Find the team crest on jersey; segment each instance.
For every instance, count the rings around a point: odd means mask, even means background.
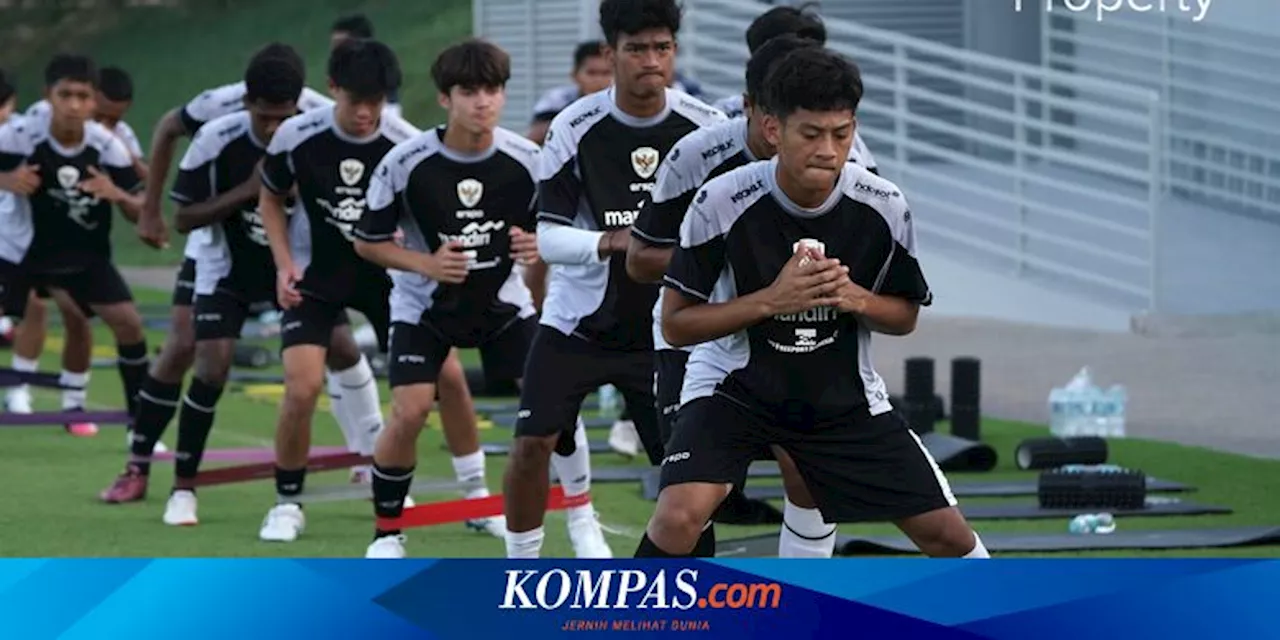
[[[354,159],[346,159],[341,162],[339,166],[340,179],[348,186],[353,186],[360,182],[365,170],[365,165],[361,161]]]
[[[476,206],[482,198],[484,188],[482,183],[474,179],[469,178],[463,180],[458,183],[456,188],[459,201],[467,208],[472,208]]]
[[[652,178],[658,167],[660,154],[657,150],[651,147],[641,147],[631,151],[631,162],[634,170],[640,178],[646,180]]]
[[[59,184],[63,189],[69,190],[75,188],[78,184],[80,180],[80,172],[75,166],[62,166],[57,170],[56,177]]]

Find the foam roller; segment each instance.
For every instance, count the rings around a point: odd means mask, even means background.
[[[1026,470],[1055,468],[1071,464],[1104,464],[1108,456],[1107,442],[1102,437],[1081,437],[1059,438],[1055,437],[1026,439],[1016,447],[1015,457],[1017,465],[1020,469]]]
[[[1145,506],[1146,492],[1146,476],[1142,471],[1123,469],[1083,470],[1067,468],[1043,471],[1038,480],[1038,498],[1040,506],[1047,509],[1141,509]]]
[[[256,369],[266,368],[272,364],[274,357],[270,350],[262,346],[245,344],[236,344],[233,354],[233,363],[236,367]]]
[[[977,358],[963,357],[953,359],[951,373],[951,431],[954,436],[976,441],[980,440],[980,388],[981,384],[980,371],[980,362]]]

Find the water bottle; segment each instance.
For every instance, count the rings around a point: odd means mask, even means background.
[[[599,406],[600,414],[604,417],[612,419],[617,419],[620,415],[620,402],[619,393],[615,386],[608,384],[599,388]]]
[[[1113,385],[1106,393],[1107,398],[1103,429],[1105,437],[1112,438],[1122,438],[1126,436],[1125,424],[1127,407],[1127,390],[1121,385]]]
[[[1114,532],[1116,527],[1113,515],[1109,513],[1100,513],[1096,514],[1086,514],[1078,515],[1069,522],[1069,531],[1074,534],[1084,535],[1095,534],[1106,535]]]
[[[1095,400],[1091,395],[1092,382],[1087,368],[1082,368],[1065,386],[1052,389],[1049,396],[1050,426],[1051,433],[1058,437],[1071,437],[1091,435],[1094,429],[1089,423],[1093,412],[1092,404]]]

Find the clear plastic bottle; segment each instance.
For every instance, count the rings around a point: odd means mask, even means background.
[[[612,384],[601,386],[598,391],[599,397],[599,408],[601,416],[613,419],[617,419],[620,415],[620,398],[618,390]]]
[[[1090,435],[1096,430],[1092,424],[1094,398],[1093,391],[1094,387],[1087,368],[1082,368],[1065,386],[1052,389],[1049,395],[1050,425],[1051,433],[1058,437],[1072,437]]]
[[[1078,515],[1070,521],[1068,528],[1071,533],[1080,535],[1097,534],[1104,535],[1112,533],[1116,530],[1116,526],[1113,515],[1109,513],[1099,513],[1095,514],[1086,514]]]
[[[1127,390],[1123,385],[1114,385],[1106,391],[1107,409],[1104,428],[1105,436],[1111,438],[1124,438],[1126,434]]]

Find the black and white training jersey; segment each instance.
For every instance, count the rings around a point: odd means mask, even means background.
[[[386,270],[361,258],[355,253],[353,229],[367,208],[367,192],[373,171],[394,146],[419,134],[418,130],[399,118],[383,116],[378,131],[365,138],[355,138],[339,129],[334,119],[335,108],[311,110],[286,120],[276,132],[268,148],[262,171],[264,185],[278,195],[287,195],[296,184],[305,217],[294,221],[298,231],[290,234],[294,261],[304,274],[298,290],[323,300],[339,303],[349,299],[359,286],[385,286]]]
[[[878,166],[873,154],[863,139],[859,131],[855,131],[854,143],[850,153],[849,160],[876,172],[878,171]],[[745,117],[745,111],[744,100],[741,94],[726,97],[716,102],[714,106],[731,118]]]
[[[134,130],[127,122],[120,120],[114,126],[108,129],[122,142],[133,157],[141,159],[144,155],[139,139]],[[24,117],[47,118],[51,115],[51,104],[46,100],[41,100],[31,104],[24,113]]]
[[[194,136],[204,124],[221,117],[245,110],[244,99],[247,92],[246,84],[242,81],[221,86],[202,92],[183,106],[179,114],[181,122],[188,135]],[[214,239],[208,229],[198,229],[189,234],[184,253],[187,258],[198,259],[207,247],[212,246]],[[298,97],[297,107],[302,112],[334,106],[333,100],[305,86]]]
[[[206,90],[185,104],[179,114],[183,125],[189,135],[194,135],[204,124],[222,116],[245,110],[244,99],[247,93],[246,84],[242,81]],[[333,100],[308,87],[303,87],[297,102],[298,110],[304,112],[334,106]]]
[[[534,230],[539,147],[513,131],[497,128],[491,147],[479,154],[464,154],[445,146],[443,126],[421,134],[396,146],[379,164],[369,187],[367,210],[355,230],[355,237],[368,242],[390,242],[398,228],[403,231],[405,248],[432,254],[447,242],[460,241],[469,258],[467,279],[461,284],[442,284],[417,273],[395,272],[391,298],[392,321],[416,324],[425,320],[457,344],[474,344],[484,338],[477,334],[535,314],[530,293],[510,257],[510,229]]]
[[[199,130],[181,161],[178,174],[170,193],[170,198],[182,206],[204,202],[234,189],[252,177],[259,161],[266,155],[266,143],[254,136],[250,114],[242,111],[212,120]],[[263,291],[274,292],[275,268],[256,198],[218,223],[209,226],[210,241],[197,260],[196,294],[210,295],[223,279],[240,294],[261,295]]]
[[[23,262],[34,271],[73,271],[111,258],[112,204],[80,190],[79,185],[92,177],[91,170],[102,171],[122,190],[135,191],[143,187],[131,157],[121,140],[97,122],[86,122],[82,141],[74,148],[64,147],[51,137],[48,118],[20,118],[0,126],[0,172],[12,171],[23,164],[39,167],[41,186],[30,196],[14,196],[0,236],[0,259],[15,263]]]
[[[573,84],[555,86],[541,95],[534,105],[532,120],[536,122],[541,121],[549,121],[582,96],[577,85]]]
[[[820,207],[808,210],[795,204],[776,186],[777,159],[749,164],[710,181],[697,194],[680,229],[680,242],[665,280],[666,286],[690,297],[711,302],[723,302],[770,287],[802,238],[825,242],[825,255],[840,260],[855,283],[877,294],[901,297],[927,305],[931,300],[930,290],[915,256],[913,224],[907,202],[897,186],[857,165],[846,165],[830,198]],[[776,316],[744,330],[695,347],[688,361],[681,402],[718,393],[763,413],[779,424],[802,425],[883,413],[891,409],[883,380],[872,366],[869,331],[854,316],[827,306],[800,313]]]
[[[748,126],[746,118],[739,117],[725,122],[695,130],[677,142],[659,168],[657,179],[650,201],[643,206],[632,230],[632,235],[645,244],[658,247],[675,247],[679,242],[679,231],[688,209],[699,189],[711,179],[757,160],[747,145]],[[653,310],[653,333],[656,350],[672,349],[662,337],[661,324],[662,296],[661,292]],[[851,146],[848,162],[860,165],[861,159]]]
[[[613,88],[580,99],[553,119],[540,161],[539,224],[544,225],[565,225],[593,231],[615,231],[631,226],[650,195],[662,157],[677,140],[697,128],[724,120],[722,113],[679,91],[667,89],[665,110],[653,117],[642,119],[623,113],[616,105]],[[616,254],[601,262],[596,254],[583,264],[551,264],[548,291],[542,308],[541,322],[567,335],[575,335],[619,350],[649,350],[653,347],[649,315],[657,296],[658,286],[633,282],[626,273],[625,255]]]

